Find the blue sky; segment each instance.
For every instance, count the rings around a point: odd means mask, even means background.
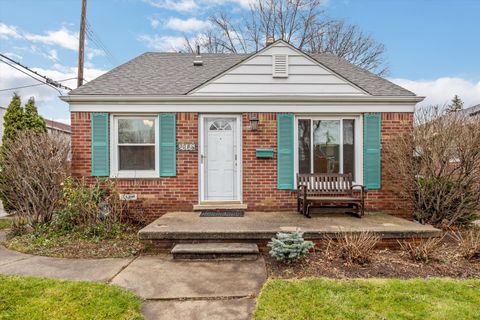
[[[385,44],[390,68],[389,79],[427,97],[426,103],[444,103],[457,92],[465,101],[467,106],[480,103],[480,63],[478,57],[480,46],[478,31],[478,14],[480,10],[480,1],[472,0],[327,0],[323,6],[330,17],[357,24],[362,30]],[[208,16],[217,10],[226,9],[234,16],[241,16],[249,6],[247,0],[88,0],[87,16],[94,34],[112,54],[106,54],[102,48],[91,40],[87,40],[86,79],[91,80],[102,73],[146,51],[170,51],[179,49],[184,34],[193,37],[206,28]],[[0,52],[9,56],[57,80],[73,78],[76,72],[80,0],[0,0]],[[25,99],[32,94],[37,98],[40,113],[50,119],[69,121],[68,106],[57,98],[58,93],[45,85],[17,90]],[[0,89],[32,84],[36,82],[2,63],[0,67]],[[0,105],[5,106],[10,99],[12,91],[0,91]],[[71,87],[75,87],[75,80],[62,82]]]

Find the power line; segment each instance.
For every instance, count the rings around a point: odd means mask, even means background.
[[[32,78],[38,81],[51,87],[57,91],[61,96],[62,94],[62,92],[55,87],[48,83],[44,82],[41,80],[35,77],[20,69],[9,63],[5,61],[0,59],[0,61],[19,71]]]
[[[23,86],[15,87],[10,88],[0,89],[0,92],[6,91],[10,91],[15,90],[39,86],[46,85],[48,84],[41,82],[43,83],[27,85]],[[74,78],[71,78],[59,80],[56,82],[60,82],[76,79],[76,77],[72,77]]]
[[[92,25],[89,22],[87,18],[87,23],[86,27],[87,35],[88,39],[92,41],[95,45],[96,46],[106,54],[107,58],[112,65],[116,65],[117,61],[114,55],[113,54],[105,44],[100,37],[94,30]]]
[[[54,87],[67,90],[72,90],[72,89],[68,87],[63,85],[56,81],[51,79],[51,78],[44,76],[24,65],[12,59],[5,55],[0,53],[0,57],[4,58],[17,65],[42,78],[46,81],[46,83]],[[13,67],[18,70],[23,72],[23,71],[16,68],[12,65],[2,60],[0,60],[1,61]],[[25,71],[24,73],[28,75]],[[33,78],[37,80],[39,79],[35,78]]]

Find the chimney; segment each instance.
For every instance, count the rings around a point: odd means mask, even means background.
[[[196,48],[196,55],[194,60],[193,63],[194,66],[203,66],[203,63],[200,51],[200,45],[197,45]]]
[[[274,37],[267,37],[266,42],[266,46],[268,46],[274,43],[275,42]]]

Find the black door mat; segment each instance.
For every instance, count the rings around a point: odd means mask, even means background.
[[[201,211],[200,216],[201,217],[243,217],[244,215],[244,210],[222,210],[224,211],[216,210],[207,210],[205,211]]]

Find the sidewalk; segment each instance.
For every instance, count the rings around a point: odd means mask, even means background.
[[[197,261],[189,262],[172,260],[170,255],[147,256],[119,259],[67,259],[36,256],[11,251],[0,245],[0,274],[28,275],[33,276],[77,280],[97,281],[121,286],[133,291],[144,300],[142,310],[146,319],[179,319],[240,320],[249,319],[255,307],[255,299],[266,279],[265,265],[262,257],[255,261]],[[0,244],[5,238],[5,232],[0,231]]]

